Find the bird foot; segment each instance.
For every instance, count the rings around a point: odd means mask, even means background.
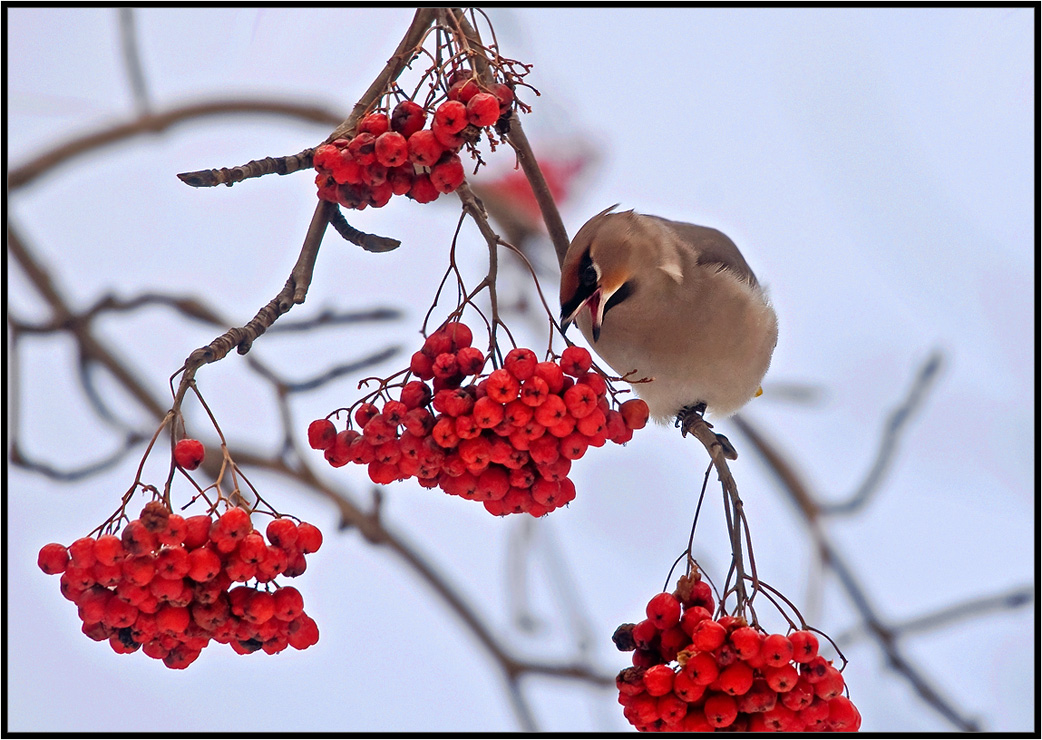
[[[688,425],[697,418],[710,429],[714,426],[704,419],[703,415],[706,409],[706,405],[703,401],[698,403],[682,408],[677,415],[675,426],[681,429],[683,437],[688,435]],[[713,432],[717,442],[721,446],[724,457],[729,460],[737,460],[737,454],[736,450],[725,435]]]

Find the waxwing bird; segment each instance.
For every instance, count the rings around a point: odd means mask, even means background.
[[[634,384],[634,391],[647,402],[651,415],[661,422],[675,418],[683,409],[697,408],[718,416],[729,416],[757,394],[777,341],[777,317],[752,271],[735,244],[719,230],[628,211],[613,213],[614,205],[588,221],[573,238],[563,263],[560,293],[563,329],[575,322],[597,353],[620,375],[632,379],[651,378],[650,382]]]

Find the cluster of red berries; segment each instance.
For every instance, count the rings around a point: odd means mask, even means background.
[[[315,148],[313,163],[318,172],[316,179],[319,198],[353,209],[363,209],[368,205],[378,208],[386,205],[393,195],[405,195],[420,203],[431,202],[444,193],[452,193],[465,179],[463,163],[458,153],[465,144],[476,141],[481,129],[494,124],[509,111],[514,99],[513,90],[505,84],[496,83],[491,91],[484,90],[472,79],[464,79],[449,87],[448,99],[434,110],[430,128],[426,128],[427,110],[411,100],[400,101],[389,116],[383,112],[370,113],[359,122],[355,136],[350,139],[338,139]]]
[[[242,508],[230,508],[214,521],[208,514],[185,518],[170,512],[161,502],[147,503],[139,517],[125,526],[120,537],[110,534],[78,539],[67,548],[54,542],[41,548],[37,564],[46,574],[61,574],[61,593],[77,605],[83,633],[97,641],[107,640],[117,653],[132,653],[138,650],[174,669],[187,668],[211,640],[228,644],[241,655],[260,650],[273,655],[290,646],[302,650],[318,642],[318,625],[304,612],[302,595],[293,587],[262,588],[278,576],[295,577],[306,569],[305,554],[318,551],[323,537],[316,526],[283,518],[272,519],[265,530],[270,544],[252,526],[250,515]],[[244,585],[255,578],[258,587]]]
[[[633,667],[622,670],[615,679],[626,719],[640,731],[685,732],[737,731],[742,732],[854,732],[862,722],[856,707],[843,693],[845,683],[839,670],[818,654],[818,639],[808,630],[767,635],[735,616],[712,618],[713,598],[709,586],[696,578],[682,578],[677,593],[659,593],[648,602],[645,621],[621,625],[612,638],[620,650],[633,651]]]
[[[464,323],[450,322],[429,336],[411,361],[410,370],[418,379],[404,384],[398,401],[388,401],[379,409],[374,403],[362,403],[353,415],[360,432],[349,427],[338,433],[330,419],[312,421],[308,430],[309,445],[321,451],[334,468],[350,462],[367,465],[370,478],[380,485],[415,476],[421,485],[482,502],[491,514],[527,513],[537,518],[573,500],[576,491],[568,475],[572,461],[581,458],[590,446],[601,447],[608,441],[622,444],[647,423],[649,407],[639,399],[628,400],[616,410],[610,407],[605,379],[592,369],[590,353],[581,347],[568,347],[558,362],[538,362],[533,350],[520,348],[509,351],[501,368],[480,378],[486,359],[482,351],[472,346],[472,332]]]

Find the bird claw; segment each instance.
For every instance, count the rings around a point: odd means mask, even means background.
[[[704,419],[703,415],[706,409],[706,405],[703,401],[680,409],[676,417],[675,426],[681,430],[683,436],[687,437],[688,431],[687,427],[694,417],[698,418],[711,430],[713,425]],[[738,455],[736,450],[725,435],[714,432],[717,443],[721,446],[723,455],[727,460],[736,460]]]
[[[681,408],[677,415],[675,422],[675,427],[681,429],[682,435],[686,437],[688,432],[686,428],[691,417],[696,417],[701,418],[706,409],[706,405],[703,401],[698,403]],[[703,419],[702,420],[710,428],[713,426]]]

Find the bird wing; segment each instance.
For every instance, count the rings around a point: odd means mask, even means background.
[[[753,272],[733,241],[721,232],[715,229],[683,222],[674,221],[655,216],[646,216],[661,222],[676,233],[683,243],[695,249],[699,255],[697,263],[701,265],[720,265],[721,269],[727,269],[753,286],[758,286],[758,282]]]

